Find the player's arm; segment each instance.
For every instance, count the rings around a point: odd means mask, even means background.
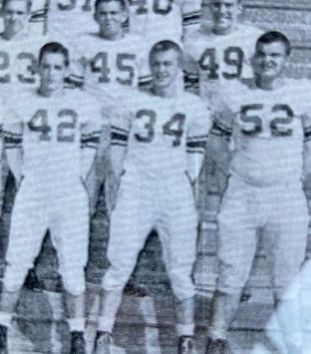
[[[119,180],[123,173],[124,167],[124,162],[127,150],[130,131],[129,133],[129,127],[127,126],[116,124],[115,123],[111,125],[111,156],[110,156],[112,171],[117,180]]]
[[[144,42],[144,40],[141,41],[142,45],[140,49],[139,48],[138,69],[138,84],[139,88],[143,90],[147,90],[151,88],[152,80],[152,78],[149,63],[149,52],[147,46]]]
[[[129,137],[129,121],[126,114],[125,116],[119,112],[114,115],[113,123],[110,126],[110,149],[109,164],[107,165],[106,192],[106,201],[108,209],[111,213],[115,207],[121,178],[124,170],[124,162],[127,150]]]
[[[198,101],[195,105],[195,117],[191,125],[187,134],[187,161],[188,167],[187,171],[190,178],[191,183],[194,184],[197,182],[202,166],[206,145],[208,135],[211,128],[211,115],[209,107],[205,106],[198,98]]]
[[[23,123],[11,123],[9,124],[4,124],[3,127],[4,147],[9,166],[14,176],[17,186],[19,186],[22,178],[22,145]]]
[[[189,42],[191,41],[191,36],[189,39],[185,41],[184,50],[184,72],[185,86],[186,90],[194,93],[198,93],[199,91],[199,85],[200,71],[198,63],[194,59],[191,54],[192,50],[191,46]]]
[[[307,196],[311,196],[311,117],[305,116],[303,117],[304,139],[304,174],[303,172],[304,178],[304,185]]]
[[[82,124],[81,128],[82,132],[81,137],[81,166],[82,164],[81,171],[81,175],[84,181],[86,181],[90,172],[94,162],[97,149],[99,144],[101,132],[97,122],[92,120]]]

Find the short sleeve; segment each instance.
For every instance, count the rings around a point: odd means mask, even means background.
[[[211,128],[211,112],[208,106],[206,106],[199,98],[193,101],[193,115],[194,113],[193,119],[190,124],[187,136],[187,152],[192,153],[204,153],[207,137]]]
[[[131,118],[130,110],[124,109],[125,108],[120,109],[116,107],[112,108],[114,109],[110,108],[111,116],[110,126],[111,142],[111,146],[127,146],[129,136],[130,132]]]

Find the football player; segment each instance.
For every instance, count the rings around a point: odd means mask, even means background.
[[[273,285],[275,304],[277,304],[285,290],[298,273],[305,256],[309,217],[305,196],[303,192],[301,179],[303,175],[303,154],[306,165],[310,167],[311,122],[309,100],[309,90],[301,90],[301,81],[284,78],[284,70],[291,50],[289,40],[281,33],[272,31],[264,34],[258,39],[252,62],[254,73],[253,78],[230,84],[222,96],[223,102],[217,109],[216,118],[212,133],[232,138],[232,156],[228,186],[224,194],[218,217],[218,234],[219,240],[217,253],[220,260],[220,272],[215,296],[212,323],[209,333],[207,354],[223,354],[228,344],[226,338],[227,332],[238,309],[241,292],[248,278],[255,254],[258,239],[256,231],[260,228],[268,246],[267,253],[271,262],[271,280]],[[299,334],[292,329],[300,328],[298,324],[289,323],[288,316],[283,316],[281,311],[278,319],[285,337],[288,353],[301,353]],[[290,293],[284,301],[298,313],[299,307],[295,294]],[[219,152],[223,154],[225,150],[221,148]]]
[[[123,25],[127,18],[128,13],[126,0],[96,0],[94,7],[94,18],[99,29],[93,33],[88,33],[80,36],[75,46],[78,53],[76,71],[71,77],[77,83],[83,84],[84,89],[98,97],[101,101],[105,101],[106,107],[107,111],[109,106],[118,106],[120,101],[126,95],[140,84],[144,85],[150,83],[150,75],[147,66],[147,53],[144,42],[140,37],[126,33]],[[98,161],[98,170],[96,174],[98,178],[98,183],[89,186],[92,196],[92,205],[96,204],[98,191],[102,182],[102,173],[101,169],[103,156],[103,144],[101,144],[97,155]]]
[[[20,86],[18,85],[27,86],[34,85],[38,79],[35,74],[37,61],[36,58],[39,48],[37,41],[30,37],[28,30],[28,24],[31,14],[32,0],[5,0],[2,2],[1,13],[4,24],[3,30],[0,36],[0,44],[1,48],[0,53],[0,87],[7,87],[11,85]],[[0,175],[2,176],[0,180],[0,205],[1,209],[4,201],[4,197],[9,171],[7,160],[1,148],[0,151]],[[3,227],[5,236],[7,235],[7,228],[8,220],[4,219],[5,226]],[[2,89],[0,96],[7,90]],[[0,144],[2,146],[2,141]]]
[[[230,82],[242,78],[249,77],[252,75],[251,66],[249,60],[253,52],[256,41],[262,32],[261,30],[253,26],[243,24],[239,19],[242,9],[242,0],[202,0],[202,25],[200,29],[185,38],[184,47],[187,59],[185,64],[186,78],[186,85],[193,90],[198,90],[203,99],[207,99],[211,103],[212,107],[215,105],[213,101],[221,94],[223,88]],[[225,187],[228,171],[228,162],[223,159],[216,161],[210,161],[210,165],[216,165],[216,177],[218,193],[221,195]],[[209,150],[213,147],[213,142],[209,142]],[[212,25],[208,24],[210,16],[212,20]],[[210,156],[213,160],[214,155],[211,150]]]
[[[128,14],[128,9],[126,0],[95,0],[94,11],[94,18],[98,28],[97,32],[87,33],[80,36],[75,46],[77,48],[79,63],[78,70],[78,75],[83,77],[84,87],[89,90],[100,92],[101,98],[104,90],[106,95],[113,97],[120,97],[131,88],[136,88],[143,79],[149,79],[144,77],[143,70],[146,62],[147,54],[145,47],[141,38],[131,34],[126,34],[123,25],[127,18]]]
[[[103,295],[98,323],[98,330],[95,348],[99,354],[112,343],[112,331],[123,290],[135,266],[138,255],[142,248],[151,229],[156,228],[162,243],[164,259],[174,292],[177,298],[177,329],[179,337],[179,353],[194,353],[194,336],[193,304],[194,286],[191,278],[192,268],[196,255],[196,240],[197,218],[192,188],[196,182],[201,165],[206,137],[210,127],[209,110],[198,97],[180,90],[178,78],[182,67],[182,55],[180,47],[172,41],[162,41],[154,45],[150,53],[150,63],[153,80],[151,92],[137,95],[125,105],[128,112],[115,117],[111,127],[111,157],[116,177],[121,179],[120,188],[117,194],[116,206],[112,213],[108,256],[111,265],[105,275],[103,282]]]
[[[95,100],[79,90],[64,90],[64,81],[69,65],[69,52],[61,43],[51,42],[42,47],[39,57],[39,67],[40,83],[38,88],[20,91],[15,90],[6,99],[8,110],[4,125],[5,144],[10,166],[19,184],[13,208],[9,244],[6,257],[7,265],[4,277],[0,305],[0,350],[6,352],[7,348],[7,333],[24,278],[40,250],[47,227],[51,232],[52,241],[58,252],[60,272],[63,278],[68,315],[68,320],[71,333],[71,353],[85,353],[85,345],[83,336],[84,326],[84,292],[85,288],[84,271],[88,254],[89,220],[88,196],[84,184],[93,161],[99,136],[98,122],[101,116],[99,104]]]
[[[201,0],[129,0],[129,31],[147,38],[149,42],[153,44],[160,40],[169,39],[178,43],[182,40],[183,35],[194,28],[199,27],[200,20]]]

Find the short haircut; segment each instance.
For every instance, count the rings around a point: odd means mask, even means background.
[[[275,42],[279,42],[283,44],[285,47],[286,51],[286,55],[289,56],[291,52],[291,45],[289,40],[283,33],[276,31],[268,31],[259,37],[256,43],[256,52],[258,47],[261,44],[270,44]]]
[[[31,10],[32,4],[32,0],[18,0],[21,2],[25,2],[27,6],[26,7],[28,14]],[[2,12],[3,12],[5,8],[8,4],[10,1],[14,1],[12,0],[3,0],[2,5]]]
[[[129,7],[128,6],[127,0],[96,0],[94,6],[95,13],[98,9],[98,8],[102,3],[117,2],[120,4],[122,9],[125,10]]]
[[[45,54],[50,53],[57,54],[55,53],[63,55],[65,64],[67,66],[69,66],[69,54],[68,49],[61,44],[57,42],[48,42],[50,43],[46,43],[40,50],[39,55],[39,64],[40,64]]]
[[[176,42],[169,40],[162,40],[164,41],[160,41],[153,45],[153,46],[150,51],[149,56],[149,63],[151,63],[152,59],[157,53],[161,52],[165,52],[171,50],[175,51],[178,55],[178,61],[181,66],[183,63],[183,53],[181,48]]]

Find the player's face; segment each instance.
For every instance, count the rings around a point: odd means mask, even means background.
[[[10,0],[6,5],[3,10],[4,26],[6,33],[12,36],[18,33],[23,30],[23,29],[27,23],[29,18],[29,14],[27,10],[27,1]]]
[[[98,7],[95,13],[95,18],[100,28],[101,33],[108,37],[112,37],[116,36],[122,32],[122,27],[124,22],[126,18],[126,14],[121,5],[119,1],[111,1],[106,3],[101,3]]]
[[[287,58],[286,47],[282,42],[275,42],[268,44],[262,44],[262,43],[257,46],[255,54],[253,58],[253,64],[254,72],[260,77],[272,80],[277,78],[281,76],[283,72]]]
[[[177,52],[173,50],[167,50],[169,51],[157,52],[150,60],[150,65],[153,81],[154,87],[163,88],[169,87],[171,85],[176,82],[176,80],[180,71],[179,57]]]
[[[39,65],[39,72],[41,80],[40,83],[40,91],[45,94],[48,95],[62,89],[64,85],[64,81],[67,71],[67,67],[65,61],[65,59],[63,55],[59,53],[47,53],[43,55],[43,56]]]
[[[239,14],[241,13],[241,6],[238,0],[204,0],[203,3],[203,7],[208,6],[212,17],[213,23],[213,29],[216,33],[223,34],[229,33],[234,27],[237,22]]]

